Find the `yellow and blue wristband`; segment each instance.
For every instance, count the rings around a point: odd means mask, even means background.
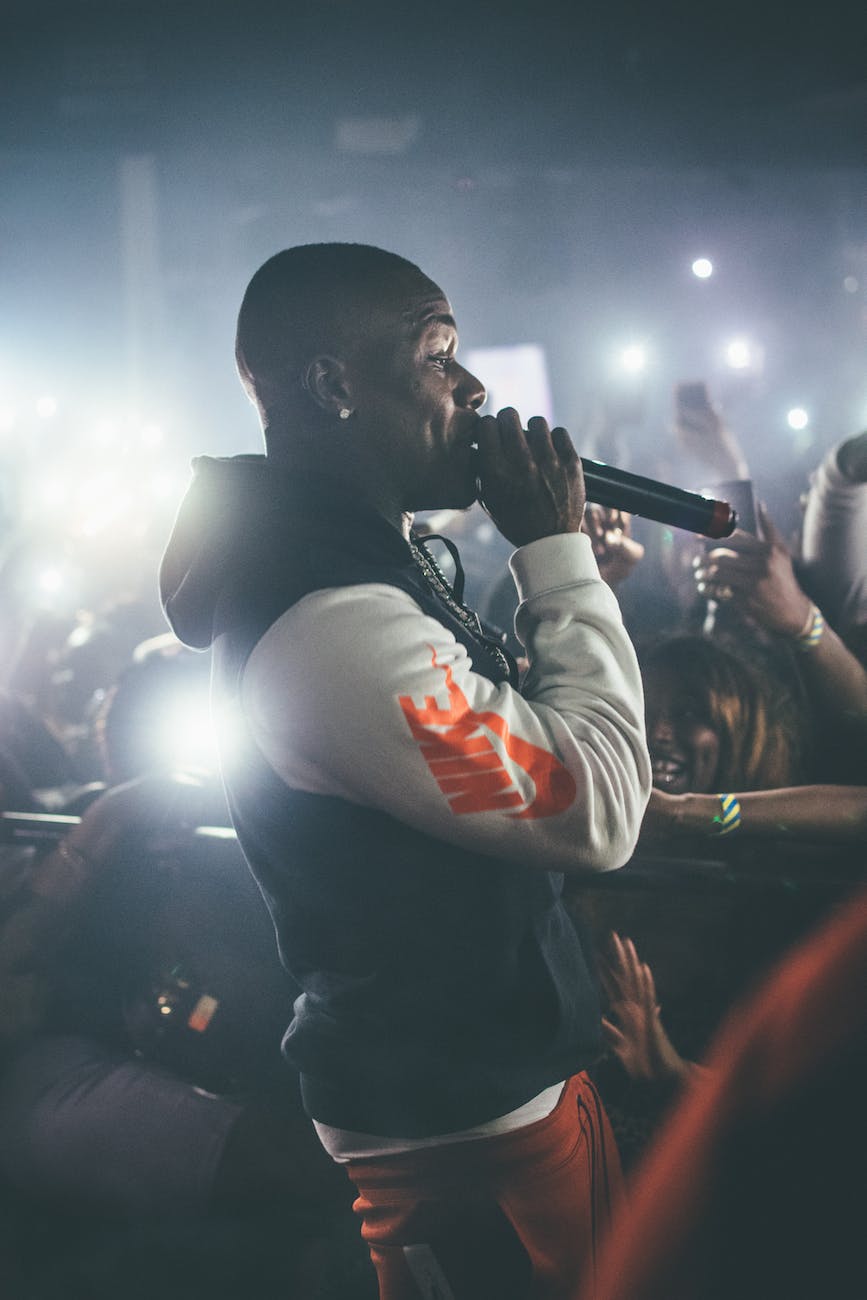
[[[738,830],[741,824],[741,806],[737,797],[732,794],[720,794],[718,797],[720,801],[720,812],[714,815],[712,822],[712,833],[718,836],[728,835]]]
[[[814,603],[811,607],[810,613],[802,631],[795,638],[799,650],[808,651],[814,648],[821,640],[825,630],[825,621],[821,612]]]

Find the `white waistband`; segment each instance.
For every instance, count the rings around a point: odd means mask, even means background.
[[[337,1128],[313,1121],[319,1139],[330,1156],[337,1162],[375,1158],[453,1143],[494,1137],[532,1124],[548,1116],[556,1107],[564,1086],[564,1081],[548,1088],[515,1110],[465,1130],[424,1138],[396,1138],[379,1136]]]

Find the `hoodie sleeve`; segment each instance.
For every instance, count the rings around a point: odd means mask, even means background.
[[[642,688],[637,663],[612,592],[601,580],[586,536],[563,535],[534,542],[514,554],[512,568],[521,600],[515,624],[532,666],[522,693],[477,674],[463,645],[401,590],[380,584],[317,591],[300,601],[270,628],[249,657],[243,684],[244,707],[258,745],[277,774],[292,788],[339,797],[386,812],[446,842],[549,870],[600,871],[621,866],[632,854],[650,790],[650,769],[644,733]]]

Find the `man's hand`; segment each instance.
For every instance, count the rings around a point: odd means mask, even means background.
[[[524,432],[518,413],[512,408],[505,408],[495,416],[481,417],[478,428],[479,500],[503,536],[517,548],[546,536],[580,531],[586,498],[581,464],[567,431],[559,427],[551,431],[543,417],[531,418]]]

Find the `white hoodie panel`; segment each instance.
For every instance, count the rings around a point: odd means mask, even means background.
[[[465,648],[403,590],[382,583],[321,590],[307,595],[276,621],[253,650],[244,673],[242,700],[255,740],[272,767],[288,786],[379,809],[447,843],[547,870],[609,870],[625,863],[633,851],[651,786],[639,669],[612,591],[600,580],[588,537],[579,533],[541,539],[517,551],[510,562],[521,599],[515,626],[532,666],[521,692],[475,673]]]

